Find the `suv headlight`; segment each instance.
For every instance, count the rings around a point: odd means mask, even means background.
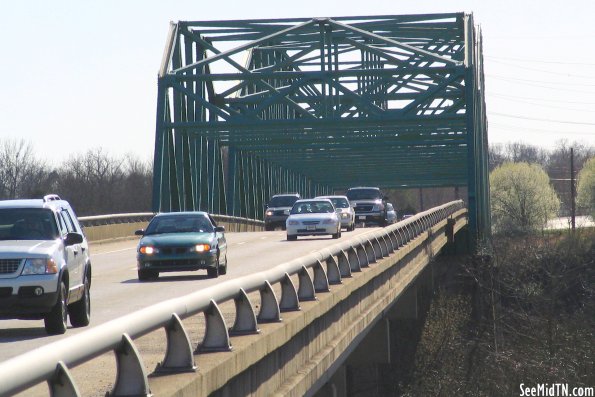
[[[26,259],[25,264],[22,271],[21,275],[31,275],[50,274],[54,274],[58,273],[58,266],[52,258],[37,258],[35,259]]]
[[[273,211],[269,211],[271,210],[267,211],[266,212],[266,216],[272,216],[273,215]]]

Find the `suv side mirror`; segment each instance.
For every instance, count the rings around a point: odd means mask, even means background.
[[[69,232],[64,239],[64,245],[66,246],[70,246],[83,243],[83,237],[80,233]]]
[[[143,236],[145,231],[144,229],[139,229],[137,230],[136,230],[134,234],[139,236]]]
[[[225,227],[223,226],[219,226],[215,227],[215,232],[219,232],[224,233],[225,231]]]

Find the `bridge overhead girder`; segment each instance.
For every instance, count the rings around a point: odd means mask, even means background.
[[[299,191],[304,196],[326,193],[356,185],[372,185],[387,188],[445,186],[468,186],[471,227],[477,236],[489,231],[487,187],[487,125],[485,111],[481,41],[469,13],[442,14],[186,22],[172,23],[159,76],[155,162],[154,205],[156,211],[203,210],[261,219],[265,202],[271,194],[287,191]]]

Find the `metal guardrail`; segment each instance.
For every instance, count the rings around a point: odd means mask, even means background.
[[[196,371],[194,353],[231,350],[230,336],[258,333],[258,323],[280,321],[280,312],[299,310],[299,302],[313,300],[317,292],[329,291],[329,285],[340,284],[343,277],[348,277],[377,260],[388,255],[464,207],[463,201],[454,201],[418,214],[391,226],[343,241],[319,251],[279,265],[269,270],[230,280],[185,296],[165,301],[100,325],[0,363],[0,396],[9,396],[42,382],[47,381],[52,396],[81,396],[68,369],[113,350],[117,363],[117,372],[113,390],[109,393],[109,397],[130,396],[150,396],[147,373],[133,340],[162,327],[167,335],[167,348],[164,359],[156,370],[157,374]],[[181,320],[198,313],[204,313],[206,327],[203,341],[195,352]],[[218,305],[231,300],[235,301],[236,313],[234,325],[229,329]],[[249,299],[247,293],[260,291],[261,306],[257,315]],[[272,285],[280,282],[281,298],[277,300]],[[297,275],[299,281],[297,289],[291,279],[291,275]]]
[[[118,214],[104,215],[80,217],[78,219],[82,226],[85,227],[114,224],[123,223],[149,222],[155,215],[155,213],[127,213],[123,214]],[[258,226],[263,226],[265,222],[246,218],[214,214],[210,215],[218,222],[223,222]]]
[[[134,231],[145,226],[154,216],[154,213],[128,213],[124,214],[119,214],[79,217],[79,221],[85,230],[88,240],[94,242],[106,240],[111,240],[115,238],[128,238],[134,236]],[[215,221],[220,226],[225,226],[226,230],[230,232],[239,232],[264,230],[264,222],[258,220],[215,214],[211,214]]]

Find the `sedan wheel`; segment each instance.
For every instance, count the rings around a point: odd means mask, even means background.
[[[224,260],[224,265],[220,267],[219,273],[222,275],[225,275],[227,272],[227,259],[226,254]]]
[[[217,260],[216,266],[207,268],[207,274],[209,278],[217,278],[219,275],[219,264]]]

